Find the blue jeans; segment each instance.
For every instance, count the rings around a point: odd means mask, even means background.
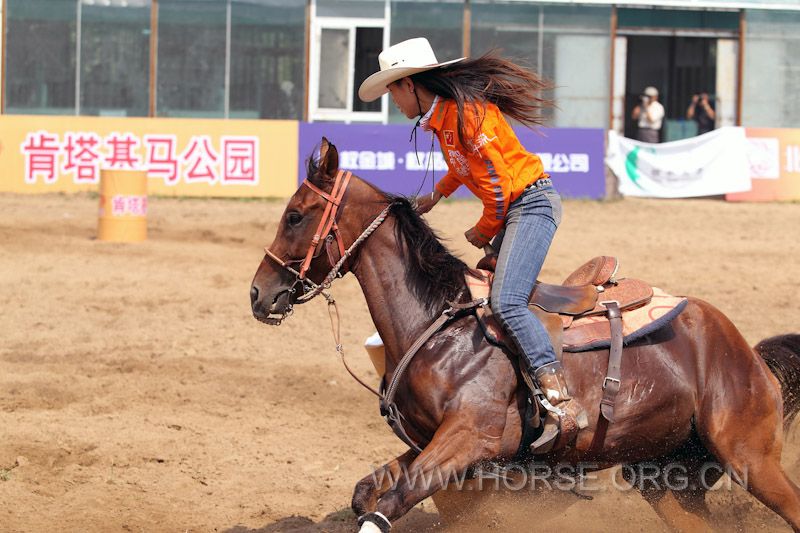
[[[495,238],[492,244],[499,253],[491,295],[491,306],[524,355],[530,371],[534,371],[541,366],[556,360],[550,337],[542,324],[528,308],[528,301],[561,218],[561,199],[553,187],[548,183],[538,186],[532,186],[510,205],[506,216],[505,227]]]

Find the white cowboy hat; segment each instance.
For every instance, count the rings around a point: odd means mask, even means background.
[[[361,85],[358,92],[359,97],[362,101],[371,102],[389,92],[387,86],[393,82],[415,73],[422,72],[461,61],[465,57],[441,63],[438,62],[431,46],[426,38],[414,38],[396,44],[381,52],[378,57],[381,70],[369,76]]]

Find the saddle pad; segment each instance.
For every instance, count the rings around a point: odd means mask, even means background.
[[[686,298],[672,296],[653,286],[653,293],[652,300],[647,304],[639,308],[624,311],[622,315],[623,331],[623,344],[627,345],[667,325],[684,309],[688,302]],[[569,352],[579,352],[606,348],[610,348],[610,325],[606,316],[598,315],[578,318],[572,322],[571,326],[563,331],[563,350]]]

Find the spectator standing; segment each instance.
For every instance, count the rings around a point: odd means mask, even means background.
[[[634,107],[632,114],[632,119],[638,121],[637,139],[643,142],[654,143],[658,143],[660,139],[660,133],[665,113],[664,107],[658,100],[659,92],[654,86],[648,86],[640,97],[640,104]]]
[[[697,123],[699,135],[712,131],[715,127],[715,120],[716,116],[714,104],[706,91],[701,93],[693,95],[692,100],[687,110],[686,115],[686,119],[692,119]]]

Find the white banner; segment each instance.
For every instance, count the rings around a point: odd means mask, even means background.
[[[606,163],[619,180],[619,193],[628,196],[667,198],[679,198],[709,196],[751,190],[750,168],[748,160],[748,144],[744,128],[724,127],[697,137],[673,142],[657,144],[644,143],[620,136],[615,131],[610,131]]]

